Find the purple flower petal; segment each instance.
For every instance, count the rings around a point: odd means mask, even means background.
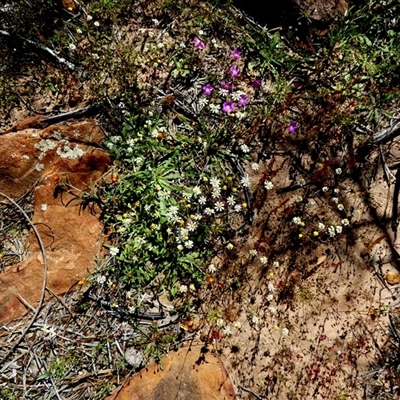
[[[232,84],[229,82],[224,82],[222,83],[221,84],[221,88],[225,90],[229,90],[228,91],[232,90]]]
[[[231,54],[233,58],[238,59],[242,58],[241,57],[241,53],[238,49],[234,49]]]
[[[204,86],[203,87],[203,95],[209,96],[210,95],[211,95],[214,89],[212,85],[208,83]]]
[[[226,113],[231,113],[235,111],[235,108],[233,103],[231,102],[224,102],[222,107],[222,111]]]
[[[201,50],[204,49],[205,45],[204,42],[200,41],[200,40],[197,36],[195,37],[194,38],[194,46],[199,49]]]
[[[254,89],[258,89],[260,88],[262,84],[262,80],[260,79],[254,79],[252,83],[252,85]]]
[[[297,129],[298,128],[296,123],[297,122],[291,121],[288,127],[289,134],[290,133],[295,133],[295,132]]]
[[[241,96],[240,94],[240,97],[238,101],[238,106],[243,107],[247,106],[248,102],[248,99],[246,95],[242,94]]]
[[[239,70],[236,66],[232,66],[230,69],[231,76],[234,77],[238,77],[240,72],[239,71]]]

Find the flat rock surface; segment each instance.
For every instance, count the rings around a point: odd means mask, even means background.
[[[176,352],[172,352],[163,359],[163,370],[160,365],[154,364],[137,373],[121,388],[116,390],[107,400],[220,400],[237,399],[234,388],[222,361],[209,350],[199,345],[183,346]]]
[[[95,212],[80,208],[79,201],[71,201],[73,196],[66,194],[56,196],[57,180],[67,177],[76,188],[81,188],[99,178],[105,171],[111,157],[99,147],[104,134],[94,121],[85,121],[76,124],[56,125],[42,130],[30,129],[0,135],[0,146],[3,155],[0,161],[0,191],[15,200],[28,191],[33,190],[33,214],[32,221],[39,232],[46,249],[46,257],[48,262],[47,287],[57,294],[65,293],[82,277],[86,276],[94,266],[94,258],[100,249],[102,226]],[[24,260],[0,273],[0,323],[5,323],[23,315],[27,310],[20,300],[19,295],[34,308],[40,297],[44,272],[41,252],[35,236],[31,230],[26,245]]]

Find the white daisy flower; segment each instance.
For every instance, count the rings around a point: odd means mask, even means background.
[[[205,196],[201,196],[198,200],[199,204],[202,205],[206,204],[207,200]]]
[[[260,262],[264,265],[266,265],[268,262],[268,258],[264,256],[260,257]]]
[[[117,255],[118,254],[120,250],[117,247],[113,246],[111,247],[110,247],[109,251],[111,256],[113,257]]]
[[[187,285],[180,285],[179,289],[180,293],[185,293],[189,290],[188,289]]]
[[[302,221],[300,217],[294,217],[292,220],[293,223],[297,225],[302,225]]]
[[[241,212],[242,210],[242,206],[240,204],[236,204],[234,208],[234,211],[237,212]]]
[[[215,205],[215,207],[214,207],[217,212],[220,212],[224,210],[224,204],[221,202],[216,202]]]
[[[242,176],[241,183],[244,188],[245,187],[249,187],[250,185],[250,178],[247,173],[243,178]]]
[[[201,188],[199,186],[195,186],[193,189],[193,193],[196,197],[197,196],[201,194]]]
[[[189,240],[188,240],[184,242],[185,247],[189,249],[193,248],[193,241]]]
[[[272,182],[270,181],[265,181],[264,186],[267,190],[269,190],[273,189],[274,186]]]
[[[235,200],[233,196],[231,196],[227,198],[227,202],[229,206],[234,206],[235,204]]]
[[[249,153],[250,149],[246,144],[241,144],[240,146],[241,150],[245,153]]]
[[[214,273],[216,272],[216,268],[214,264],[210,264],[207,269],[209,271],[207,272]]]
[[[223,329],[222,331],[224,335],[229,336],[232,334],[231,329],[227,324]]]
[[[219,179],[215,177],[214,177],[210,179],[210,184],[211,184],[213,188],[219,188],[220,186],[220,179]]]
[[[220,106],[216,104],[209,104],[209,107],[212,113],[216,114],[220,113]]]

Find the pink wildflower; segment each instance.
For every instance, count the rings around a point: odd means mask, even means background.
[[[228,91],[232,90],[232,84],[229,82],[225,82],[221,83],[221,89],[228,90]]]
[[[231,76],[234,77],[238,77],[240,72],[239,71],[239,70],[236,66],[232,66],[230,69]]]
[[[197,36],[195,37],[194,38],[194,46],[199,49],[202,50],[203,50],[205,46],[204,42],[200,41],[200,40]]]
[[[226,113],[231,113],[235,111],[235,108],[233,103],[231,102],[224,102],[222,107],[222,111]]]
[[[297,129],[298,128],[296,123],[297,122],[291,121],[288,127],[289,134],[290,133],[295,133],[295,132]]]
[[[260,88],[262,84],[262,80],[260,79],[254,79],[252,83],[252,85],[254,89],[258,89]]]
[[[214,90],[212,85],[208,83],[204,86],[203,87],[203,95],[204,95],[208,96],[212,94],[213,90]]]
[[[242,58],[241,57],[241,53],[238,49],[234,49],[231,54],[233,58],[238,59]]]
[[[241,96],[240,94],[240,97],[238,101],[238,106],[243,107],[247,106],[248,102],[248,99],[246,95],[242,94]]]

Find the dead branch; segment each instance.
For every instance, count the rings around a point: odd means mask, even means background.
[[[36,42],[32,40],[21,37],[17,35],[18,39],[19,39],[34,46],[39,49],[43,50],[49,54],[54,58],[61,64],[63,64],[69,68],[71,70],[75,70],[76,68],[74,64],[61,57],[58,56],[54,51],[40,43]],[[10,37],[12,36],[9,32],[2,30],[0,30],[1,35]]]
[[[397,123],[374,134],[373,133],[372,143],[370,144],[375,144],[373,145],[379,144],[390,139],[392,139],[400,134],[400,122],[397,122]]]
[[[240,385],[238,385],[238,388],[246,392],[250,393],[258,400],[264,400],[265,398],[260,396],[250,389]]]
[[[90,105],[76,110],[75,110],[48,117],[42,118],[39,122],[40,124],[45,123],[52,124],[56,123],[72,118],[79,118],[97,110],[97,105]]]

